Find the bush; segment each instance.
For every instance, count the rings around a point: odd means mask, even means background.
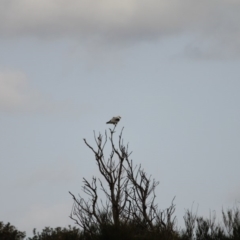
[[[70,225],[68,228],[64,228],[58,227],[54,229],[49,227],[45,227],[40,234],[38,231],[37,233],[35,228],[33,231],[34,236],[32,238],[28,238],[28,240],[56,240],[54,239],[63,240],[79,240],[83,239],[83,236],[80,230],[75,227],[72,228]]]
[[[18,231],[16,228],[9,223],[5,224],[2,222],[0,222],[0,239],[3,240],[19,240],[24,239],[26,235],[25,236],[25,232]]]

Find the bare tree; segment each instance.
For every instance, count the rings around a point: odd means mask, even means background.
[[[117,143],[117,147],[114,143],[114,136],[116,126],[109,130],[109,138],[105,130],[105,137],[100,133],[97,137],[94,131],[94,136],[96,147],[93,147],[84,139],[85,144],[94,154],[99,171],[104,180],[98,179],[100,190],[104,192],[106,199],[105,203],[98,198],[98,187],[96,177],[93,177],[91,182],[83,178],[83,192],[89,196],[88,201],[82,197],[76,198],[75,195],[69,192],[72,195],[74,202],[70,218],[72,219],[87,232],[91,234],[95,231],[99,230],[103,224],[109,224],[117,227],[121,224],[128,224],[134,222],[150,230],[154,230],[156,224],[163,228],[167,228],[171,227],[173,230],[175,219],[171,218],[175,209],[174,203],[166,211],[159,211],[156,203],[155,205],[155,188],[159,183],[147,176],[146,172],[139,166],[133,166],[133,162],[129,158],[131,154],[128,149],[128,144],[125,146],[122,137],[123,129],[121,131]],[[107,159],[105,159],[104,151],[109,139],[111,150]]]

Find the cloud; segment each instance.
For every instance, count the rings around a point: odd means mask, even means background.
[[[23,72],[17,71],[0,71],[0,111],[4,112],[13,113],[33,113],[56,114],[70,114],[79,115],[83,111],[85,111],[83,106],[78,106],[72,102],[67,100],[63,101],[54,101],[50,96],[43,93],[31,85],[27,77]]]
[[[68,161],[66,159],[60,158],[53,162],[48,162],[47,168],[45,165],[41,167],[38,167],[38,169],[32,171],[30,174],[20,178],[15,185],[19,188],[24,187],[37,187],[35,186],[42,183],[47,185],[51,184],[53,185],[61,183],[61,185],[66,184],[70,182],[75,181],[77,177],[77,170],[76,172],[77,167],[74,162]]]
[[[240,187],[238,183],[236,186],[229,190],[227,194],[226,195],[226,201],[231,203],[233,202],[240,203],[240,193],[239,188],[240,190],[239,186]]]
[[[0,109],[3,111],[8,111],[23,110],[27,111],[37,105],[41,102],[41,97],[39,93],[39,92],[34,89],[30,88],[29,83],[27,80],[26,75],[21,72],[11,72],[7,71],[9,72],[0,72]]]
[[[240,2],[237,0],[203,0],[199,1],[185,0],[151,0],[147,1],[143,0],[124,0],[120,1],[104,0],[100,1],[94,0],[73,0],[69,1],[61,0],[43,0],[39,1],[25,0],[20,1],[16,0],[3,0],[0,4],[0,27],[1,37],[32,36],[38,38],[56,38],[63,37],[101,42],[120,44],[145,40],[157,40],[163,37],[182,34],[190,34],[200,41],[189,50],[198,48],[198,52],[210,50],[210,54],[216,53],[219,49],[225,54],[236,55],[240,55],[240,44],[238,40],[240,37]]]
[[[41,232],[42,229],[48,226],[53,227],[51,228],[60,227],[66,227],[69,225],[73,225],[73,223],[70,219],[69,217],[71,209],[71,203],[62,202],[58,202],[51,206],[47,206],[43,204],[37,203],[29,207],[27,212],[17,221],[16,225],[17,225],[19,229],[22,229],[27,232],[27,234],[28,238],[31,234],[34,228],[37,228],[37,231]]]

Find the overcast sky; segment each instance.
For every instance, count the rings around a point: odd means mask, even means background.
[[[57,227],[75,224],[68,218],[72,205],[72,200],[68,192],[81,193],[82,177],[90,180],[93,175],[98,174],[93,155],[84,144],[83,137],[93,144],[93,130],[103,133],[109,127],[105,124],[113,115],[120,115],[122,119],[117,127],[117,134],[124,126],[124,140],[129,143],[134,163],[142,165],[148,173],[161,182],[156,191],[158,204],[161,209],[168,207],[175,195],[176,210],[179,226],[183,223],[182,218],[185,210],[194,204],[200,215],[208,216],[210,210],[216,210],[217,216],[221,217],[221,209],[231,207],[240,201],[240,110],[240,0],[203,0],[199,1],[187,0],[113,0],[40,0],[1,0],[0,5],[0,186],[1,190],[0,205],[0,221],[9,222],[30,235],[34,227],[40,230],[46,226]]]

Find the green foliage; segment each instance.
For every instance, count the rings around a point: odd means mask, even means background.
[[[9,223],[5,224],[2,222],[0,222],[0,239],[3,240],[20,240],[25,238],[25,232],[18,231],[16,228]]]
[[[114,225],[107,224],[103,225],[100,227],[100,231],[90,235],[87,233],[83,235],[85,236],[84,240],[113,240],[111,239],[118,240],[160,240],[158,239],[165,240],[180,240],[179,236],[177,232],[168,231],[167,229],[160,229],[156,225],[154,230],[151,230],[145,226],[133,222],[131,223],[125,224],[121,224],[117,227]]]
[[[238,208],[233,208],[233,209],[225,211],[227,212],[222,211],[223,223],[221,224],[215,224],[216,216],[205,219],[202,217],[197,217],[196,213],[194,214],[188,210],[186,212],[184,218],[186,229],[182,230],[180,239],[185,240],[240,240],[240,212]]]
[[[200,217],[195,213],[189,210],[186,211],[184,216],[185,228],[180,230],[175,227],[170,227],[156,224],[151,228],[143,221],[131,221],[127,223],[120,222],[118,226],[112,224],[107,221],[103,224],[99,226],[92,226],[93,231],[89,232],[73,227],[64,228],[58,227],[54,229],[46,226],[41,232],[37,232],[35,228],[33,231],[33,237],[26,239],[29,240],[240,240],[240,212],[238,208],[234,208],[226,211],[222,211],[222,223],[216,223],[216,218],[215,214],[207,218]],[[0,240],[23,240],[25,237],[25,232],[21,232],[9,223],[4,225],[3,222],[0,222]]]
[[[83,239],[83,235],[80,230],[75,227],[72,228],[70,225],[68,228],[64,228],[58,227],[54,229],[49,227],[45,227],[40,234],[38,231],[37,233],[35,228],[33,231],[34,236],[32,238],[28,238],[28,240],[56,240],[54,239],[63,240],[79,240]]]
[[[222,212],[224,225],[227,232],[230,237],[231,240],[239,240],[240,238],[240,213],[239,208],[234,208],[232,209],[228,209],[226,213],[223,210]]]

